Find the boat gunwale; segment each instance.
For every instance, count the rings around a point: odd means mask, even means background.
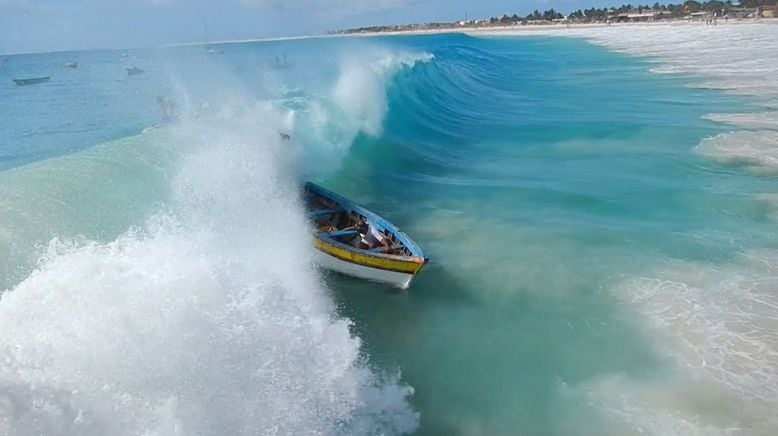
[[[378,259],[387,260],[411,264],[418,264],[425,265],[429,262],[427,258],[416,256],[403,256],[384,253],[370,252],[372,251],[357,248],[345,243],[336,240],[330,237],[327,237],[327,232],[314,233],[315,238],[321,241],[325,244],[352,252],[358,254]],[[359,262],[351,262],[355,264]]]
[[[334,258],[341,262],[356,265],[370,269],[394,272],[414,276],[426,266],[426,262],[416,262],[405,260],[400,260],[381,258],[374,258],[379,263],[375,264],[365,263],[339,254],[339,253],[327,250],[328,247],[338,250],[347,254],[352,254],[362,255],[363,253],[356,251],[350,251],[343,248],[326,242],[321,243],[326,247],[315,246],[316,249],[326,255]],[[387,261],[398,264],[394,266],[382,264]]]

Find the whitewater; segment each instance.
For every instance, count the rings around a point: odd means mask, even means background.
[[[775,434],[778,424],[772,412],[778,405],[778,253],[775,112],[778,88],[764,76],[777,68],[777,25],[757,23],[715,26],[668,25],[368,38],[322,38],[218,45],[214,53],[197,46],[3,56],[0,75],[0,435],[421,434],[626,435]],[[300,188],[309,179],[356,200],[400,226],[430,254],[432,262],[407,293],[316,269]],[[17,88],[9,78],[52,72],[49,84]],[[176,117],[166,120],[156,97],[172,102]],[[62,63],[78,59],[78,70],[61,70]],[[141,67],[145,73],[129,77],[123,68]]]
[[[203,101],[198,84],[175,81],[176,100],[183,102],[177,122],[149,127],[141,133],[74,153],[10,170],[2,174],[2,259],[6,271],[0,311],[0,435],[345,434],[402,433],[415,429],[418,417],[406,402],[413,388],[398,382],[396,373],[375,373],[360,350],[360,339],[349,332],[351,321],[337,315],[324,283],[311,265],[311,243],[298,189],[305,171],[303,134],[293,144],[281,139],[279,132],[294,132],[295,122],[313,125],[308,131],[335,163],[359,131],[377,132],[385,111],[383,84],[395,71],[427,58],[424,54],[380,52],[374,65],[360,66],[345,57],[326,95],[296,95],[292,98],[255,100],[234,89]],[[230,72],[215,71],[224,83],[240,83]]]

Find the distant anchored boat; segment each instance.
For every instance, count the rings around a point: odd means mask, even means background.
[[[133,76],[131,75],[136,75],[140,74],[144,72],[143,70],[137,67],[130,67],[126,68],[127,75]]]
[[[17,85],[21,86],[37,84],[47,82],[50,80],[50,76],[44,76],[42,77],[27,78],[19,79],[13,79],[13,80]]]
[[[332,192],[312,183],[304,185],[309,217],[315,226],[314,243],[316,250],[316,262],[323,268],[360,278],[389,284],[404,289],[409,287],[413,279],[427,264],[429,259],[425,257],[420,247],[394,225],[372,212]]]
[[[63,67],[68,68],[77,68],[78,66],[78,62],[67,62],[63,64]]]

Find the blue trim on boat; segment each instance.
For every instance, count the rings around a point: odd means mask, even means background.
[[[314,218],[319,216],[330,215],[334,214],[338,212],[337,210],[329,209],[324,209],[322,210],[316,210],[309,213],[309,218]]]
[[[322,235],[330,238],[334,238],[344,236],[352,236],[357,234],[357,230],[338,230],[340,231],[328,232]]]

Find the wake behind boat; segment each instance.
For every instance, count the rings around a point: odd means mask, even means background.
[[[406,290],[415,276],[425,267],[428,262],[420,247],[398,228],[373,212],[311,182],[305,184],[305,195],[309,216],[316,228],[314,244],[316,248],[316,262],[323,268],[360,278],[390,284]]]
[[[22,86],[42,83],[47,82],[50,80],[50,76],[44,76],[42,77],[27,78],[19,79],[13,79],[13,80],[17,85]]]

